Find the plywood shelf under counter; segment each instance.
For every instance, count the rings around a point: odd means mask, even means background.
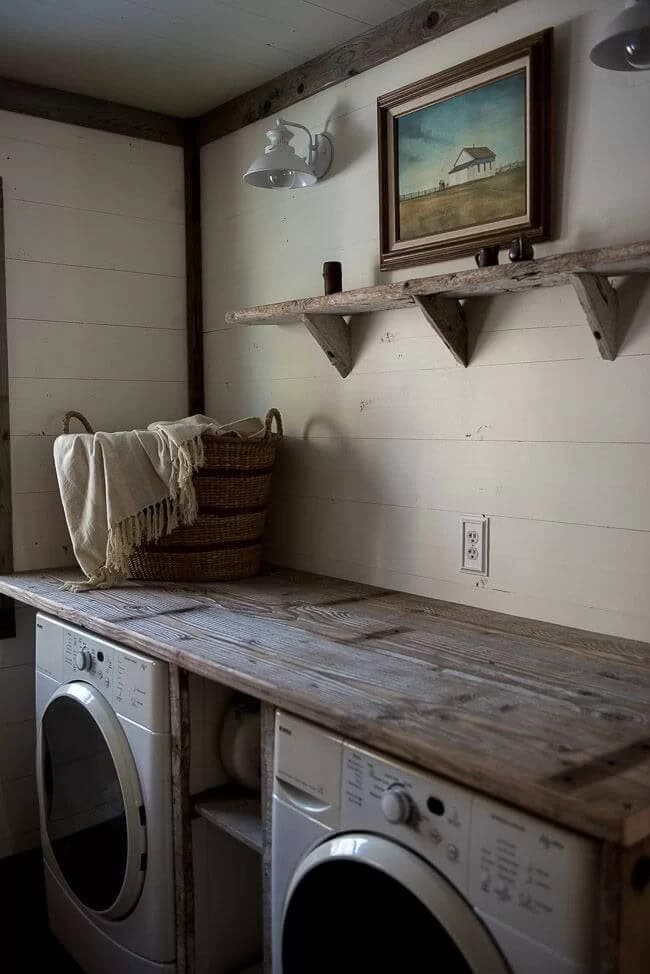
[[[349,316],[418,307],[429,325],[461,366],[468,365],[468,337],[462,302],[474,298],[548,287],[573,286],[601,357],[613,361],[617,353],[618,298],[609,278],[639,274],[650,274],[650,240],[636,243],[546,256],[536,259],[376,285],[327,295],[304,298],[230,311],[224,318],[229,325],[303,324],[343,378],[353,369]]]
[[[226,786],[223,788],[213,789],[195,796],[192,803],[193,813],[217,827],[261,855],[263,844],[261,802],[260,797]]]

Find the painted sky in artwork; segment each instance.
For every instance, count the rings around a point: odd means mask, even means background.
[[[496,152],[498,165],[525,159],[525,73],[521,72],[457,95],[398,118],[397,127],[399,193],[402,195],[437,186],[439,180],[448,180],[448,174],[463,146],[484,145]]]

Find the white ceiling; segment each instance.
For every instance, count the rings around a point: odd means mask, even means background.
[[[195,116],[369,29],[419,2],[415,0],[203,0],[0,0],[0,75],[181,116]]]

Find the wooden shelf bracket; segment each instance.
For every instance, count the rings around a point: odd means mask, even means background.
[[[570,279],[586,317],[602,358],[613,362],[617,353],[617,333],[618,297],[608,278],[589,273],[570,274]]]
[[[449,349],[458,363],[464,367],[468,365],[468,331],[461,305],[457,299],[443,297],[433,294],[420,296],[415,295],[414,300],[427,321]]]
[[[350,327],[343,316],[334,314],[303,314],[300,319],[339,373],[344,379],[352,369],[352,352]]]
[[[475,297],[522,292],[537,288],[573,286],[603,359],[613,361],[617,354],[618,296],[610,282],[610,278],[631,275],[650,275],[650,240],[571,253],[552,254],[532,260],[410,279],[329,294],[230,311],[225,316],[227,324],[258,325],[303,322],[343,378],[352,370],[350,326],[345,317],[418,307],[428,323],[449,349],[458,363],[465,367],[468,363],[468,335],[462,302]]]

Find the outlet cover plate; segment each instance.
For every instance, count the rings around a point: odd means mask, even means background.
[[[489,517],[482,515],[466,515],[461,517],[461,548],[460,571],[475,575],[487,576],[489,564],[488,560],[489,546]]]

